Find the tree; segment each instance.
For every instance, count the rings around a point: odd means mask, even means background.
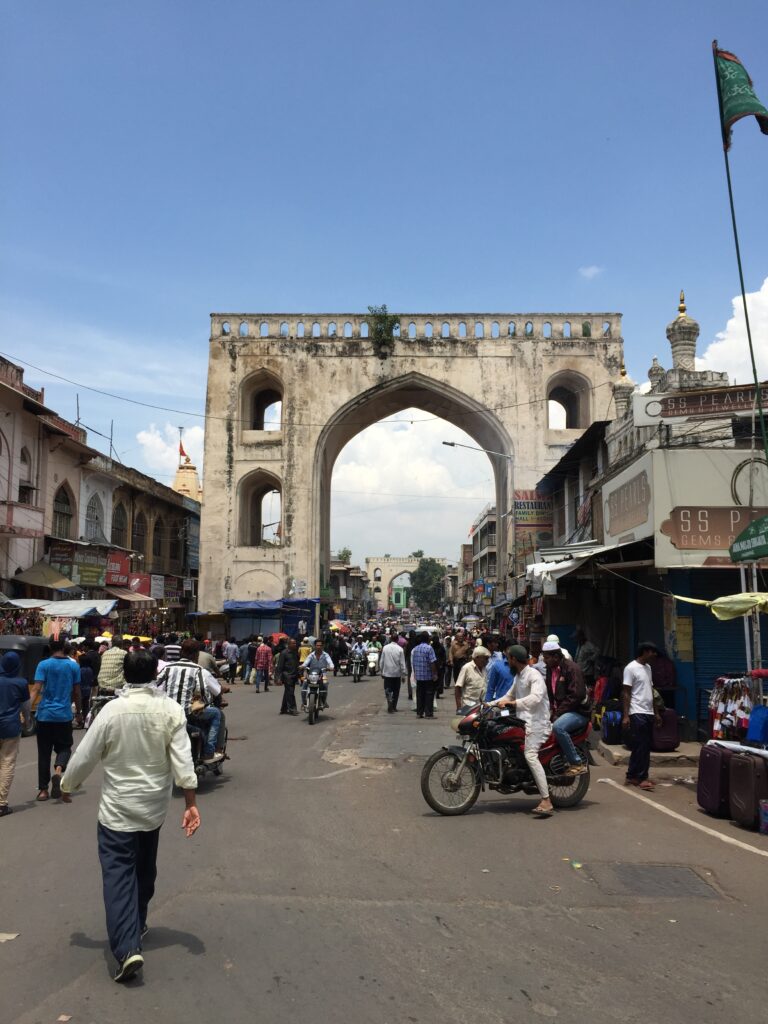
[[[386,304],[378,306],[369,306],[369,333],[372,341],[375,354],[383,360],[389,357],[393,350],[395,337],[400,325],[399,317],[389,313]]]
[[[338,550],[337,555],[337,560],[347,565],[351,564],[352,554],[351,549],[345,547]]]
[[[422,557],[416,570],[410,574],[412,595],[418,606],[423,609],[430,609],[436,607],[439,603],[442,581],[445,574],[445,568],[434,558]]]
[[[410,553],[412,558],[422,559],[424,556],[424,552],[421,548]]]

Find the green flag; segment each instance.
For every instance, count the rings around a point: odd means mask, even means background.
[[[758,122],[761,132],[768,135],[768,109],[760,103],[753,89],[752,81],[743,65],[735,55],[727,51],[718,49],[715,42],[714,46],[718,85],[723,142],[726,150],[730,149],[732,125],[738,120],[746,116],[754,115]]]

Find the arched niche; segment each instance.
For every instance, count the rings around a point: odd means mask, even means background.
[[[590,425],[591,387],[588,379],[576,371],[566,370],[555,374],[548,380],[546,388],[547,402],[556,403],[564,410],[564,425],[561,426],[562,416],[556,408],[548,407],[548,424],[551,429],[585,429]]]
[[[282,483],[276,475],[262,468],[258,468],[245,476],[240,482],[238,488],[238,541],[240,546],[272,548],[281,546],[283,541],[282,520]]]
[[[282,424],[283,385],[277,375],[267,369],[262,368],[244,379],[241,385],[240,414],[242,431],[280,431]]]

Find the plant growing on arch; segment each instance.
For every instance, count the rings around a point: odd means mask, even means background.
[[[379,306],[368,306],[370,317],[370,335],[376,355],[382,360],[388,358],[392,353],[394,345],[394,329],[399,326],[400,321],[398,316],[390,314],[386,304]]]

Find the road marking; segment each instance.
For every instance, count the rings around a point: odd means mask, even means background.
[[[347,772],[359,769],[362,765],[355,765],[336,770],[319,776],[307,777],[296,777],[293,781],[311,781],[327,779]]]
[[[768,851],[758,848],[687,818],[683,815],[647,798],[630,788],[611,779],[602,780],[627,795],[637,799],[649,806],[698,830],[729,844],[764,857],[768,857]]]

